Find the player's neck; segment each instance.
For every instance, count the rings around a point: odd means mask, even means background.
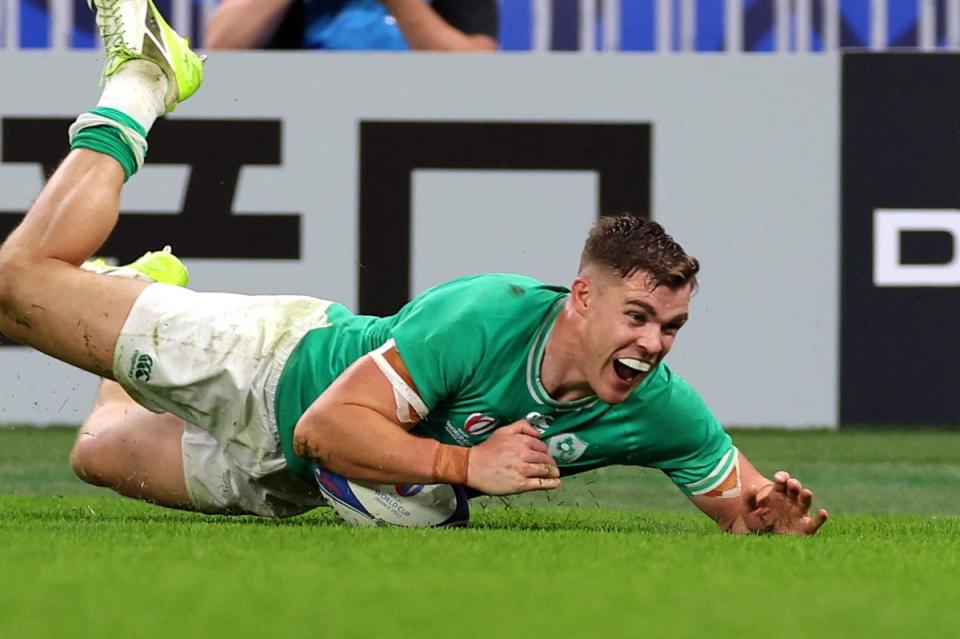
[[[594,395],[594,391],[590,386],[578,363],[580,360],[580,342],[577,322],[583,320],[570,308],[568,303],[561,310],[545,347],[540,372],[541,383],[551,398],[557,401],[567,402]]]

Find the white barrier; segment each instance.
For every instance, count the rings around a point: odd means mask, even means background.
[[[487,55],[452,59],[443,55],[237,53],[210,56],[205,87],[171,116],[171,120],[278,120],[281,126],[280,166],[245,166],[232,199],[235,212],[292,213],[302,215],[300,260],[188,260],[196,288],[254,293],[303,293],[336,299],[356,307],[358,284],[359,131],[362,122],[616,123],[650,127],[652,213],[703,263],[702,286],[694,300],[693,316],[670,357],[676,369],[692,381],[726,424],[832,425],[837,415],[838,177],[838,59],[824,56],[802,58],[677,56],[651,57]],[[468,272],[517,270],[561,284],[571,281],[586,228],[597,214],[598,182],[595,171],[453,170],[412,171],[410,206],[412,224],[411,281],[413,291]],[[0,54],[0,83],[6,88],[0,118],[46,117],[69,118],[95,104],[101,58],[93,54]],[[77,422],[92,400],[93,380],[23,348],[0,347],[0,421]],[[148,164],[126,187],[122,203],[124,211],[177,212],[183,204],[187,167],[155,164]],[[42,184],[37,164],[0,162],[0,211],[24,211]],[[178,236],[143,237],[143,251],[167,243],[178,244]]]

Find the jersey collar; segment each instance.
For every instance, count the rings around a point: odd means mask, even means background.
[[[553,399],[547,392],[542,383],[541,376],[542,365],[546,347],[560,313],[570,294],[562,296],[556,300],[547,313],[537,330],[527,355],[526,374],[527,387],[532,398],[536,403],[560,410],[575,410],[589,407],[600,400],[595,396],[589,396],[568,402],[564,402]]]

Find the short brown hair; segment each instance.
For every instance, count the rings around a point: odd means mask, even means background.
[[[658,223],[629,214],[602,217],[590,231],[581,256],[580,266],[581,272],[588,264],[599,264],[609,267],[625,278],[632,276],[635,272],[642,269],[648,272],[657,285],[664,285],[671,289],[678,289],[688,284],[695,290],[697,284],[696,277],[699,270],[699,263],[697,259],[687,254],[677,242]]]

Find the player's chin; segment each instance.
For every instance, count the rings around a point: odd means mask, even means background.
[[[624,379],[613,373],[611,378],[596,393],[599,399],[608,404],[617,404],[626,401],[634,390],[643,380],[646,375],[641,373],[629,380]]]

